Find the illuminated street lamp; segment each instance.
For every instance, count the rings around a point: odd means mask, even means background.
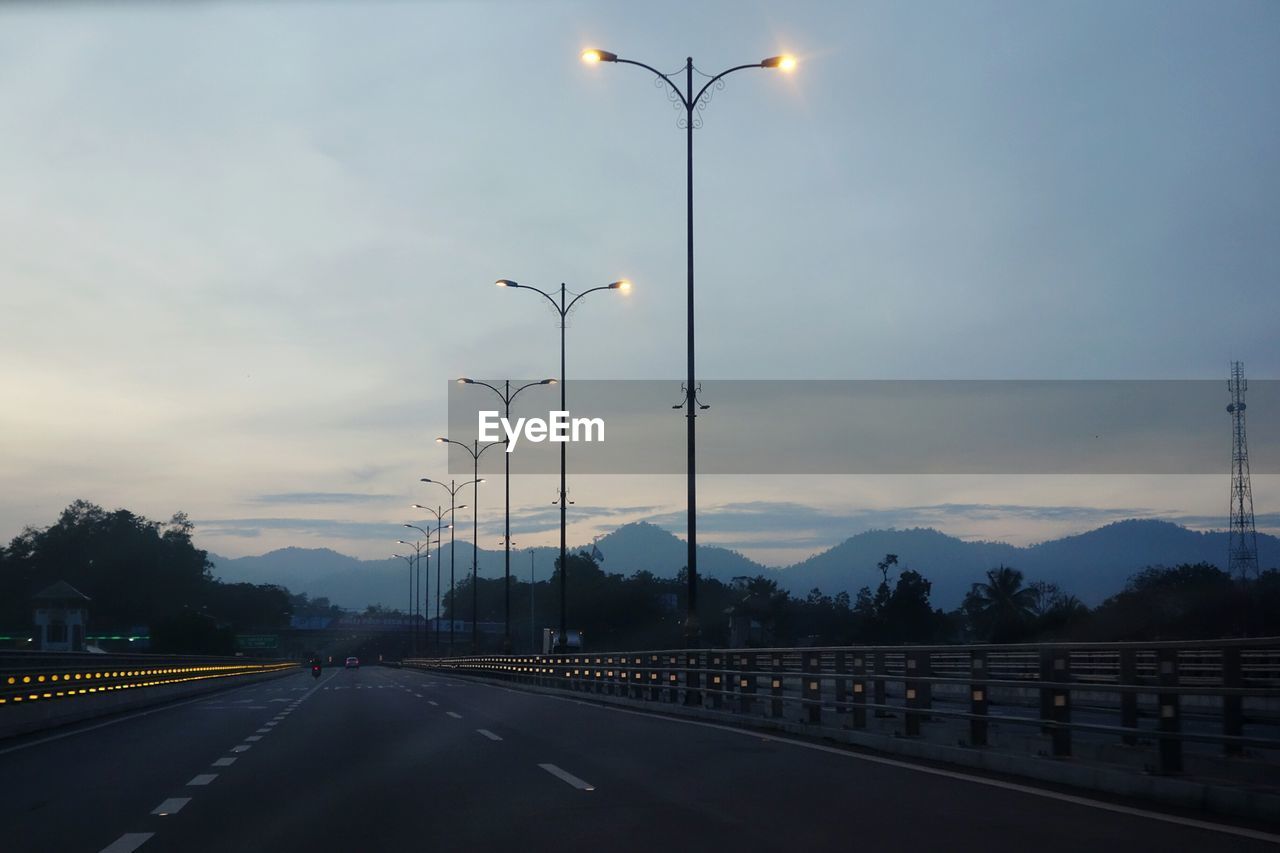
[[[505,474],[504,478],[505,496],[504,559],[504,630],[503,653],[510,654],[512,650],[510,627],[510,462],[511,453],[505,453]],[[519,393],[527,388],[535,386],[555,384],[558,380],[550,379],[527,383],[512,391],[510,380],[505,380],[502,390],[488,383],[463,377],[457,380],[458,384],[483,386],[497,394],[504,404],[504,415],[509,421],[512,402]]]
[[[776,69],[789,72],[796,68],[797,60],[791,55],[772,56],[757,62],[732,67],[709,78],[695,94],[693,83],[694,65],[691,57],[686,59],[684,91],[667,75],[644,63],[622,58],[611,52],[593,48],[582,52],[581,57],[588,65],[604,62],[638,66],[654,74],[669,87],[674,103],[684,108],[686,114],[677,124],[686,131],[687,140],[687,382],[683,390],[685,398],[680,407],[687,407],[687,500],[688,526],[687,549],[688,603],[684,632],[686,645],[693,648],[699,644],[699,627],[697,617],[696,484],[695,422],[698,405],[695,371],[693,183],[693,130],[702,125],[701,113],[709,101],[712,88],[723,88],[725,76],[737,71],[752,68]]]
[[[606,290],[616,290],[626,293],[631,289],[631,282],[624,279],[578,293],[568,300],[569,293],[564,282],[559,288],[559,301],[546,291],[507,279],[500,279],[495,282],[500,287],[529,290],[544,296],[560,316],[560,411],[567,411],[565,378],[566,374],[566,357],[565,334],[567,315],[582,298],[591,293]],[[567,568],[566,511],[567,498],[566,471],[566,454],[567,442],[560,442],[560,485],[558,502],[560,507],[560,555],[559,562],[561,578],[560,591],[560,631],[557,642],[558,646],[563,646],[567,638],[566,586]]]

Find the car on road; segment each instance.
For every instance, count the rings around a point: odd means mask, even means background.
[[[346,658],[345,664],[345,668],[359,668],[360,663],[358,658],[354,656],[350,656]]]

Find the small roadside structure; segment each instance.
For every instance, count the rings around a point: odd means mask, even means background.
[[[59,581],[37,593],[31,598],[34,604],[35,644],[37,650],[84,652],[87,626],[87,604],[91,599],[64,581]]]

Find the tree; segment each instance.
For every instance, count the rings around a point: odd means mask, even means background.
[[[185,513],[175,513],[167,523],[156,522],[123,509],[108,511],[90,502],[78,499],[65,509],[54,524],[46,528],[26,527],[0,555],[0,626],[13,627],[29,625],[32,594],[62,579],[89,597],[89,622],[101,632],[125,631],[139,625],[152,628],[153,648],[159,651],[224,653],[237,631],[276,628],[288,623],[291,608],[287,591],[270,585],[224,584],[212,578],[206,552],[193,546],[193,526]]]
[[[1244,616],[1250,612],[1255,592],[1261,588],[1261,579],[1243,584],[1212,564],[1196,563],[1169,568],[1161,566],[1149,567],[1130,577],[1123,591],[1103,602],[1095,612],[1090,633],[1095,637],[1112,640],[1169,639],[1195,639],[1237,635],[1245,632]]]
[[[1035,591],[1023,585],[1023,574],[1019,570],[1002,565],[986,572],[986,582],[973,584],[965,597],[962,607],[973,633],[980,638],[997,643],[1017,641],[1028,633],[1034,621]]]

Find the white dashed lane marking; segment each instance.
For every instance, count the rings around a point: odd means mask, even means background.
[[[247,751],[252,747],[249,745],[241,744],[231,748],[231,752],[242,753]]]
[[[477,732],[483,736],[495,742],[504,740],[503,738],[489,730],[485,729],[477,729]]]
[[[462,715],[459,714],[453,711],[447,711],[447,715],[456,719],[462,719]]]
[[[126,833],[110,845],[100,851],[100,853],[131,853],[139,848],[148,840],[153,837],[154,833]]]
[[[217,778],[217,774],[198,774],[187,783],[188,786],[203,786],[208,785]]]
[[[181,811],[183,807],[191,801],[191,797],[178,797],[167,799],[154,809],[150,814],[163,816],[176,814]]]
[[[262,739],[262,735],[255,734],[245,738],[245,741],[251,743],[260,741]]]
[[[217,767],[227,767],[234,763],[238,759],[235,757],[224,757],[218,759],[212,763],[212,766]]]
[[[554,776],[580,790],[591,791],[595,790],[594,786],[587,782],[560,768],[553,764],[547,763],[540,763],[538,766]]]
[[[439,706],[439,703],[433,700],[428,700],[428,704],[432,706],[437,707]]]

